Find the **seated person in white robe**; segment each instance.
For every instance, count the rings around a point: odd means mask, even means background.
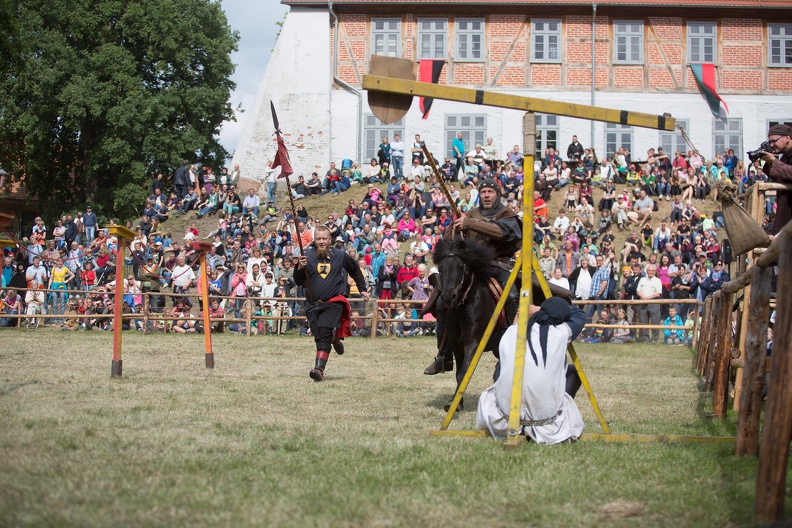
[[[525,354],[521,412],[521,433],[529,437],[539,444],[553,444],[576,439],[582,434],[584,423],[573,398],[582,383],[573,365],[567,365],[566,349],[568,345],[583,329],[585,322],[585,313],[560,298],[549,298],[539,307],[532,305]],[[488,429],[494,438],[503,438],[507,437],[518,326],[514,324],[507,329],[500,342],[500,371],[494,384],[483,392],[479,400],[477,416],[477,429],[483,430]]]

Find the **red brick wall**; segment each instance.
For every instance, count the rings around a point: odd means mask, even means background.
[[[768,70],[768,90],[790,92],[792,85],[792,70],[788,68],[774,68]]]
[[[614,86],[618,88],[642,88],[644,85],[643,67],[639,66],[614,66]]]
[[[586,89],[590,86],[591,58],[591,15],[564,15],[562,9],[549,7],[540,16],[546,19],[562,19],[562,62],[555,64],[531,63],[530,17],[523,14],[480,14],[486,21],[485,61],[479,62],[453,62],[455,19],[450,15],[448,48],[451,56],[441,78],[441,83],[446,83],[446,76],[455,84],[475,86],[523,86]],[[687,63],[686,18],[649,16],[655,9],[646,9],[646,15],[640,16],[640,7],[632,7],[624,16],[598,16],[596,40],[596,84],[600,89],[619,91],[678,91],[688,93],[698,91]],[[747,13],[748,18],[718,18],[715,12],[713,18],[718,24],[717,82],[720,93],[761,93],[765,91],[792,93],[792,68],[766,68],[766,25],[768,20],[749,17],[761,13]],[[351,84],[358,84],[370,53],[370,16],[362,14],[340,15],[339,76]],[[644,65],[613,65],[613,20],[644,20]],[[415,41],[418,35],[415,20],[419,13],[389,15],[402,18],[402,57],[415,59]],[[473,12],[464,17],[477,16]]]
[[[561,86],[561,72],[562,66],[559,64],[535,64],[531,66],[531,86]]]
[[[480,86],[484,84],[484,76],[485,70],[484,63],[455,63],[453,70],[453,76],[454,84],[476,86]]]

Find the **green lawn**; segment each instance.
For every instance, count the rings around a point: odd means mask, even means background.
[[[313,362],[313,342],[309,338],[217,336],[215,342],[216,369],[203,369],[203,336],[125,334],[124,379],[111,380],[111,334],[3,330],[0,351],[0,526],[318,526],[718,526],[751,524],[756,459],[735,459],[732,446],[580,443],[542,447],[530,444],[508,451],[491,439],[429,437],[443,419],[442,407],[455,386],[451,375],[428,377],[421,373],[433,356],[432,339],[351,339],[344,357],[331,356],[325,383],[316,384],[307,377]],[[579,345],[578,352],[613,432],[707,435],[734,435],[734,418],[715,421],[702,418],[711,408],[710,398],[699,394],[688,348],[638,345]],[[494,362],[488,355],[471,383],[464,412],[451,424],[454,429],[473,428],[477,395],[488,383]],[[589,432],[601,432],[584,393],[577,396]]]

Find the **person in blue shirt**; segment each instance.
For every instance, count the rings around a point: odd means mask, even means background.
[[[464,166],[464,158],[466,151],[462,132],[458,132],[457,137],[453,140],[452,145],[453,153],[456,159],[456,165],[454,175],[451,181],[458,181],[460,171],[462,171]]]
[[[665,344],[674,345],[682,345],[684,342],[684,331],[680,329],[679,330],[665,329],[663,331]],[[669,307],[669,315],[663,322],[663,326],[668,327],[683,326],[683,321],[677,313],[675,306],[671,305]]]

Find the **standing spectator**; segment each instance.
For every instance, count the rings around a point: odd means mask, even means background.
[[[656,275],[656,266],[653,264],[648,264],[645,269],[646,277],[641,278],[637,286],[636,291],[638,296],[641,300],[648,301],[661,298],[663,289],[662,283]],[[659,325],[660,321],[660,305],[647,303],[639,306],[639,320],[641,324]],[[644,329],[640,331],[640,342],[649,342],[649,330]],[[657,343],[659,336],[658,330],[652,330],[651,342]]]
[[[27,268],[25,276],[28,283],[32,283],[34,281],[43,288],[47,283],[49,276],[48,270],[42,263],[41,256],[34,256],[32,265]]]
[[[272,201],[275,205],[276,199],[277,177],[280,172],[278,168],[272,169],[272,161],[268,161],[268,168],[266,172],[267,194],[267,202]]]
[[[194,284],[196,277],[194,272],[190,266],[186,265],[184,254],[181,254],[176,257],[176,266],[173,268],[172,273],[173,280],[172,285],[173,293],[178,294],[185,294],[189,293],[189,288]],[[184,297],[184,304],[191,307],[190,298]]]
[[[579,143],[576,135],[572,136],[572,141],[567,150],[567,156],[568,160],[576,162],[582,159],[584,152],[583,146]]]
[[[95,238],[95,234],[98,221],[96,215],[93,211],[91,206],[89,204],[86,208],[86,211],[82,218],[82,222],[84,227],[86,236],[87,244],[91,244]]]
[[[422,143],[421,139],[420,134],[415,134],[415,140],[411,149],[411,155],[412,159],[419,159],[419,163],[422,164],[424,163],[424,156],[422,148]]]
[[[180,167],[174,172],[174,185],[178,200],[183,199],[187,192],[187,189],[190,183],[190,176],[186,160],[182,160]],[[152,194],[154,191],[152,188]]]
[[[463,138],[463,134],[461,131],[457,133],[457,137],[452,141],[452,149],[454,156],[456,159],[456,163],[454,175],[451,181],[458,181],[460,172],[464,170],[464,156],[466,152],[464,139]]]
[[[401,139],[399,134],[394,134],[394,141],[390,144],[391,156],[391,163],[393,171],[393,174],[400,182],[403,178],[404,153],[405,145]]]

